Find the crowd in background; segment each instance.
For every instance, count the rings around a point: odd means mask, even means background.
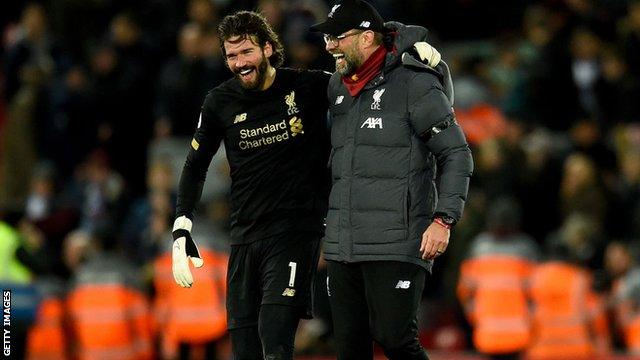
[[[62,320],[59,343],[67,354],[96,359],[81,349],[101,347],[84,335],[102,331],[81,322],[97,318],[83,310],[108,306],[92,300],[96,293],[121,305],[121,317],[131,322],[131,340],[115,338],[140,358],[177,357],[195,343],[192,356],[210,351],[224,352],[224,329],[214,328],[187,333],[189,315],[175,315],[184,299],[176,286],[164,286],[177,179],[206,92],[231,76],[223,61],[215,27],[223,15],[241,9],[259,9],[281,36],[286,48],[286,67],[333,69],[332,59],[324,52],[322,38],[307,31],[309,26],[325,16],[331,4],[322,0],[147,0],[60,0],[34,2],[12,1],[2,5],[0,67],[0,282],[21,284],[26,297],[32,288],[60,301],[49,311],[30,312],[25,304],[22,333],[44,313]],[[507,253],[520,259],[517,295],[534,304],[541,299],[534,281],[545,275],[537,264],[561,263],[573,266],[589,285],[584,294],[599,300],[577,311],[597,325],[598,352],[640,352],[640,132],[640,1],[584,0],[500,1],[460,0],[453,1],[371,0],[384,18],[429,27],[431,43],[440,50],[453,73],[456,115],[473,149],[475,169],[465,214],[454,230],[447,253],[437,260],[426,287],[421,314],[422,340],[427,348],[483,352],[483,342],[479,340],[478,288],[484,282],[461,271],[486,255],[501,256]],[[194,314],[208,314],[209,323],[224,324],[222,289],[211,291],[220,286],[228,244],[227,167],[221,157],[213,162],[193,236],[211,251],[210,272],[195,275],[197,282],[206,277],[208,295],[190,305]],[[318,286],[318,318],[301,324],[297,348],[305,354],[331,354],[331,330],[326,299]],[[116,278],[123,287],[116,289],[88,286],[105,283]],[[32,340],[33,349],[52,349]],[[512,351],[526,351],[532,339]],[[534,323],[539,313],[527,310]],[[44,338],[55,338],[44,327]],[[511,271],[509,266],[494,271]]]

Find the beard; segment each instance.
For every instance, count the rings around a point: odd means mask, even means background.
[[[267,58],[263,55],[262,59],[257,66],[246,66],[242,68],[238,69],[234,72],[235,77],[237,78],[243,88],[249,90],[254,90],[262,88],[264,84],[266,79],[267,71],[269,64]],[[240,73],[242,71],[248,70],[246,69],[251,69],[255,71],[255,79],[252,81],[245,81]]]
[[[355,49],[345,49],[342,63],[340,66],[336,61],[336,70],[340,75],[345,76],[349,76],[356,72],[357,69],[362,65],[363,61],[358,55]]]

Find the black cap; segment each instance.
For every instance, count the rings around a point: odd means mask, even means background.
[[[384,21],[380,15],[374,7],[365,1],[359,0],[345,0],[340,3],[333,6],[326,21],[311,26],[311,31],[316,31],[331,35],[339,35],[351,29],[373,30],[374,32],[385,33]]]

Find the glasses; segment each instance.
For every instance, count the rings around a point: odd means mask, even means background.
[[[362,33],[364,31],[356,31],[352,33],[343,34],[335,36],[334,35],[324,34],[324,38],[325,44],[330,44],[334,46],[338,46],[340,41],[348,37]]]

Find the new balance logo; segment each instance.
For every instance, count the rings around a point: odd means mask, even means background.
[[[383,118],[379,118],[369,117],[362,123],[361,128],[364,128],[365,126],[370,129],[374,129],[374,128],[378,127],[381,129],[383,128],[382,119]]]
[[[295,289],[289,288],[285,288],[284,293],[283,291],[282,296],[290,297],[294,297],[295,295]]]
[[[339,97],[338,95],[335,101],[335,104],[333,105],[337,105],[342,103],[344,99],[344,96],[343,95],[339,95]]]
[[[362,21],[360,25],[360,27],[369,28],[370,26],[370,22],[368,21]]]
[[[234,120],[234,124],[237,123],[245,121],[247,117],[247,113],[244,113],[236,115]]]
[[[395,288],[398,289],[409,289],[411,282],[412,281],[407,281],[399,280]]]

